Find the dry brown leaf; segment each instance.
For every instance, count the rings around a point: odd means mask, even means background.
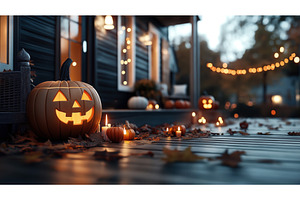
[[[122,158],[124,158],[124,156],[119,155],[119,154],[118,150],[117,152],[109,152],[105,149],[104,151],[96,151],[94,154],[94,158],[97,160],[103,160],[111,162],[113,161],[117,161]]]
[[[288,132],[288,135],[293,136],[300,136],[300,132]]]
[[[261,132],[256,133],[259,135],[271,135],[270,132],[263,133]]]
[[[172,150],[165,148],[164,147],[163,152],[166,156],[167,157],[162,158],[164,161],[169,162],[193,162],[207,158],[205,157],[199,156],[195,154],[191,151],[191,147],[187,147],[185,150],[181,151],[177,150],[178,149]]]
[[[240,134],[245,135],[250,135],[248,133],[243,131],[239,131]]]
[[[224,153],[219,157],[216,158],[222,160],[222,164],[227,166],[232,167],[234,168],[238,166],[239,162],[241,162],[241,155],[245,154],[245,151],[235,151],[230,154],[228,154],[228,150],[226,149]]]

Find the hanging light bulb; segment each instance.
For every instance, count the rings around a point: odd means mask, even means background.
[[[110,30],[114,29],[113,20],[112,16],[111,15],[107,15],[105,18],[105,23],[104,27],[106,30]]]

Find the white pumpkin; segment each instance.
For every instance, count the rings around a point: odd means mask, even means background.
[[[131,109],[146,109],[147,105],[148,105],[148,101],[145,97],[139,96],[135,96],[131,97],[128,101],[128,107]]]

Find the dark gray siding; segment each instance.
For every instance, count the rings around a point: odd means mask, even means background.
[[[139,37],[143,35],[147,32],[148,32],[148,23],[142,18],[136,17],[136,80],[146,79],[149,77],[148,66],[149,59],[148,54],[148,47],[143,44],[139,41]]]
[[[56,16],[16,16],[14,21],[15,27],[15,38],[14,43],[15,49],[15,53],[19,51],[23,47],[30,55],[33,63],[32,70],[36,72],[37,77],[35,78],[34,83],[36,85],[47,80],[55,80],[55,74],[56,56],[55,52],[56,46]],[[16,58],[16,56],[13,57]]]
[[[127,101],[133,93],[121,92],[118,91],[117,82],[118,75],[117,72],[117,32],[116,28],[105,33],[101,32],[96,29],[95,56],[96,63],[95,68],[94,80],[95,88],[98,92],[100,96],[102,103],[103,108],[127,108]],[[114,18],[114,22],[117,22],[117,18]]]

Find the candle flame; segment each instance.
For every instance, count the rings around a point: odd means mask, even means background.
[[[126,130],[124,126],[123,131],[124,135],[126,135]]]
[[[105,126],[107,126],[108,122],[107,113],[106,115]]]
[[[196,113],[194,112],[192,112],[192,117],[195,117],[196,115]]]
[[[221,124],[218,122],[216,122],[216,125],[219,126]]]
[[[180,126],[178,126],[178,131],[180,131]]]
[[[221,124],[223,124],[224,123],[222,117],[219,117],[218,120],[220,123]]]
[[[168,126],[166,130],[167,131],[169,131]]]

